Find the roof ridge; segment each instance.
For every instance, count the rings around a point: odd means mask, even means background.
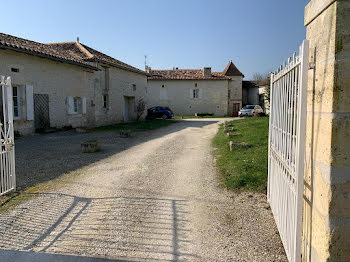
[[[84,44],[80,44],[92,54],[94,58],[95,58],[101,62],[104,63],[109,64],[116,67],[134,72],[148,75],[147,74],[146,72],[138,68],[128,64],[122,61],[104,53],[93,48]],[[109,58],[112,61],[108,61]]]
[[[44,44],[46,45],[52,45],[67,44],[72,44],[77,42],[73,41],[67,41],[65,42],[54,42]]]
[[[75,43],[79,49],[81,51],[86,55],[88,56],[88,59],[91,59],[95,57],[95,56],[88,51],[80,42],[75,42]]]

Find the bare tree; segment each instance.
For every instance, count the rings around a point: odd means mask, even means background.
[[[253,74],[253,81],[259,82],[260,81],[264,80],[265,78],[263,74],[261,73],[256,72],[256,73]]]

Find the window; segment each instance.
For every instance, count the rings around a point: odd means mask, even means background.
[[[104,95],[103,96],[103,108],[108,109],[109,105],[108,106],[109,102],[109,98],[107,94],[106,94]]]
[[[19,69],[17,68],[11,68],[11,72],[14,72],[18,73],[19,71]]]
[[[231,90],[228,90],[228,97],[230,100],[231,94]]]
[[[74,97],[73,104],[73,112],[77,114],[80,113],[81,113],[82,109],[81,111],[82,106],[82,102],[80,97]]]
[[[14,113],[13,111],[14,117],[14,119],[19,119],[20,117],[20,95],[19,88],[14,86],[13,89],[13,107]]]
[[[199,89],[193,89],[193,97],[194,99],[198,99],[199,97]]]
[[[196,82],[195,85],[196,88],[198,86]]]
[[[160,100],[168,100],[167,89],[163,84],[160,90]]]
[[[133,91],[136,91],[136,84],[131,85],[133,86]]]

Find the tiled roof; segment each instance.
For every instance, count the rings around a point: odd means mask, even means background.
[[[241,76],[245,77],[244,76],[233,63],[234,62],[230,61],[224,70],[223,73],[224,74],[228,76]]]
[[[96,69],[98,69],[91,65],[79,56],[69,50],[58,49],[54,46],[32,41],[24,39],[1,33],[0,34],[0,48],[12,49],[13,50],[51,59],[78,65],[81,66]]]
[[[137,73],[139,73],[147,75],[147,73],[146,72],[139,69],[131,66],[116,59],[100,52],[92,48],[82,44],[81,45],[89,52],[99,61],[104,62],[113,66],[127,70]],[[91,59],[86,59],[91,61],[94,58],[89,58]]]
[[[53,43],[45,44],[24,39],[1,33],[0,34],[0,48],[5,48],[14,49],[14,50],[52,59],[79,65],[97,70],[97,68],[90,63],[96,61],[108,64],[112,66],[133,72],[142,74],[147,75],[147,73],[102,53],[96,50],[85,45],[81,44],[77,42],[67,42]]]
[[[227,80],[231,79],[230,77],[226,76],[222,73],[218,72],[213,72],[212,71],[211,76],[204,76],[203,73],[203,69],[176,69],[172,70],[151,70],[151,74],[153,74],[147,79],[152,80]]]

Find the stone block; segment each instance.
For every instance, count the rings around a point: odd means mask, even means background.
[[[88,140],[90,141],[86,141],[82,143],[81,144],[81,151],[84,153],[93,153],[99,151],[100,151],[100,144],[98,140]]]
[[[350,217],[350,182],[348,182],[343,184],[333,185],[331,189],[332,195],[332,197],[330,202],[329,211],[330,209],[329,216],[333,219],[349,219]],[[350,239],[350,235],[348,235],[349,237]]]
[[[347,116],[343,113],[337,113],[336,116],[337,118],[333,120],[332,133],[331,140],[333,145],[331,150],[332,158],[332,166],[339,167],[350,167],[350,111]]]
[[[350,257],[350,226],[349,222],[338,220],[335,224],[340,224],[333,229],[331,233],[331,238],[330,243],[331,241],[330,250],[330,256],[328,260],[326,261],[348,262]],[[332,220],[331,223],[332,225]]]
[[[241,148],[250,148],[251,146],[250,144],[243,142],[238,142],[230,141],[229,144],[230,151],[233,151],[234,149]]]
[[[119,133],[121,138],[129,138],[131,135],[131,130],[121,130]]]
[[[326,219],[322,216],[315,210],[314,209],[312,213],[312,217],[311,221],[312,221],[311,227],[312,235],[311,233],[312,238],[311,242],[312,248],[314,253],[317,253],[317,257],[321,260],[318,261],[328,261],[329,253],[329,245],[331,236],[330,235],[329,228],[328,219]]]
[[[241,134],[228,132],[226,133],[226,137],[230,138],[235,137]]]
[[[309,112],[307,116],[306,139],[306,157],[307,161],[315,161],[320,162],[324,164],[331,165],[332,161],[331,151],[332,149],[331,139],[332,133],[332,123],[333,115],[330,113],[321,114],[323,113],[313,113]],[[313,152],[310,152],[312,148]]]

